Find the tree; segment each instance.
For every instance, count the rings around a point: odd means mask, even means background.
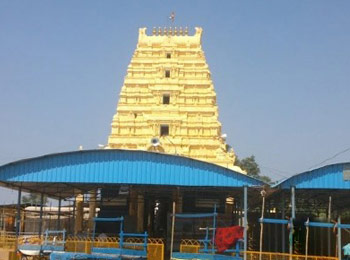
[[[257,178],[264,182],[269,184],[273,184],[273,183],[270,177],[263,175],[261,175]]]
[[[255,156],[254,155],[250,155],[252,156],[240,160],[237,156],[235,164],[247,172],[247,175],[255,178],[265,182],[267,183],[271,183],[272,182],[270,178],[267,176],[261,175],[259,166],[255,160]]]
[[[22,203],[25,204],[40,205],[41,203],[41,195],[39,194],[29,193],[31,194],[25,195],[22,198]],[[44,196],[43,200],[43,204],[44,206],[47,202],[47,198],[48,197]]]

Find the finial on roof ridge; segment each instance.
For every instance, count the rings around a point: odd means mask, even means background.
[[[154,27],[153,26],[152,31],[150,36],[191,36],[191,37],[195,36],[197,37],[201,37],[202,33],[202,28],[200,27],[195,27],[195,31],[194,35],[189,35],[189,30],[187,26],[185,27],[180,27],[182,26],[178,27]],[[144,37],[148,37],[149,35],[146,34],[146,28],[140,28],[139,31],[139,36]]]
[[[188,36],[189,34],[189,30],[187,26],[185,27],[162,27],[153,27],[152,30],[152,36]]]

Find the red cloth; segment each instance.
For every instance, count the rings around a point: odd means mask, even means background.
[[[243,238],[243,234],[244,228],[240,226],[231,226],[233,227],[217,228],[216,230],[215,243],[217,247],[218,252],[222,252],[234,246],[238,240]]]

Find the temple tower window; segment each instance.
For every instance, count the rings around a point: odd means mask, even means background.
[[[170,104],[170,95],[168,94],[163,94],[163,104]]]
[[[163,124],[161,125],[160,126],[160,136],[165,136],[169,135],[169,125]]]

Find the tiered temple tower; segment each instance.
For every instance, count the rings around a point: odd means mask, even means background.
[[[218,108],[216,102],[216,95],[210,73],[201,44],[202,28],[195,28],[194,36],[188,36],[188,28],[154,28],[151,36],[146,34],[146,28],[140,28],[137,47],[131,60],[121,91],[117,111],[113,119],[111,133],[108,140],[108,148],[143,150],[156,151],[184,156],[220,165],[234,170],[241,171],[240,167],[234,166],[235,156],[233,149],[226,144],[221,132],[221,125],[218,119]]]

